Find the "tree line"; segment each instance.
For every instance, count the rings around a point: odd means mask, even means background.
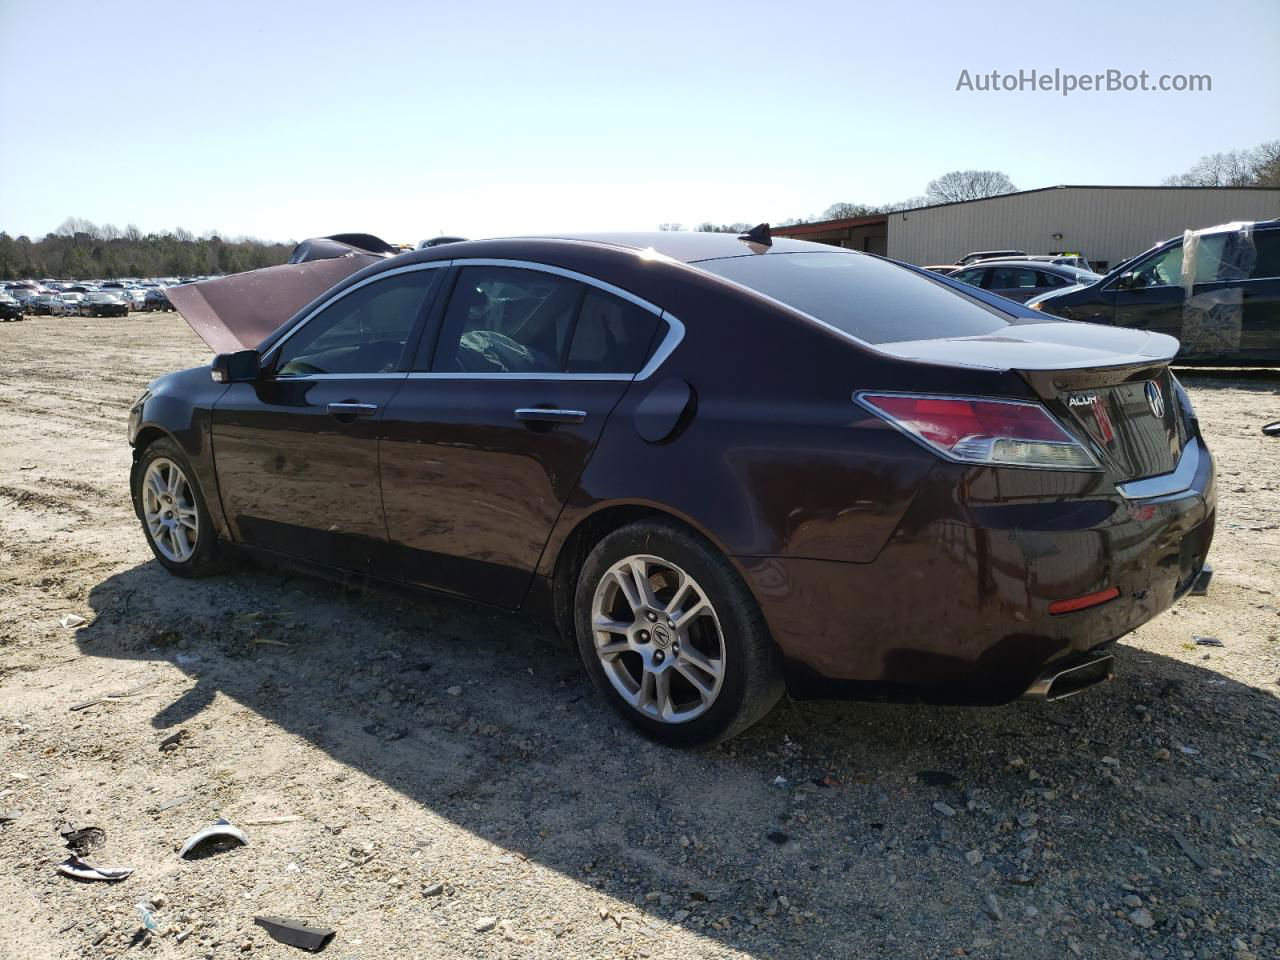
[[[0,279],[60,278],[71,279],[173,276],[177,277],[235,273],[286,262],[295,244],[262,241],[251,237],[223,238],[212,230],[200,236],[180,227],[170,232],[144,233],[133,224],[122,229],[110,224],[99,225],[80,218],[69,218],[53,232],[37,239],[0,232]]]

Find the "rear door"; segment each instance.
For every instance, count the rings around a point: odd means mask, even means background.
[[[388,532],[401,576],[408,582],[513,608],[521,603],[556,518],[587,463],[609,414],[647,358],[664,323],[657,308],[588,278],[532,264],[470,260],[454,271],[452,291],[434,345],[425,340],[405,386],[390,403],[382,424],[381,473]]]
[[[383,274],[347,289],[304,321],[263,359],[268,372],[255,383],[233,383],[215,405],[212,416],[213,451],[223,506],[237,541],[358,572],[387,576],[391,571],[378,475],[378,426],[391,400],[402,387],[420,324],[445,272],[434,265]]]

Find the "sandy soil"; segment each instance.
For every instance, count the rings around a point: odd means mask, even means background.
[[[21,815],[0,827],[0,958],[300,956],[252,924],[255,914],[291,916],[338,930],[326,953],[338,957],[985,957],[1280,957],[1280,444],[1257,430],[1280,415],[1280,377],[1184,376],[1220,464],[1221,501],[1211,594],[1189,599],[1121,643],[1117,681],[1068,702],[984,709],[786,703],[737,742],[706,753],[675,753],[637,739],[595,698],[582,672],[545,631],[519,618],[443,600],[390,593],[345,593],[329,584],[258,566],[200,583],[167,576],[150,557],[127,497],[126,409],[152,376],[206,359],[202,345],[175,314],[124,320],[32,319],[0,328],[0,809]],[[90,861],[136,868],[121,884],[83,883],[57,876],[63,821],[106,831]],[[252,844],[189,862],[176,856],[183,839],[221,815],[245,828]],[[151,900],[162,933],[144,934],[135,904]],[[1221,648],[1194,645],[1194,635],[1219,637]],[[58,625],[68,612],[88,621],[75,629]]]

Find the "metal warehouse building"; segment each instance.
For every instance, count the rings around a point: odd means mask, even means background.
[[[1244,187],[1150,187],[1062,185],[975,200],[941,204],[877,215],[773,228],[775,235],[822,242],[884,255],[919,265],[952,263],[971,251],[1019,249],[1029,254],[1081,253],[1100,269],[1112,266],[1182,231],[1240,220],[1248,221],[1280,218],[1280,189]]]

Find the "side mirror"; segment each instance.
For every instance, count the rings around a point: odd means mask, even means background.
[[[211,366],[211,376],[214,381],[220,383],[255,382],[260,378],[260,358],[257,350],[244,350],[216,355]]]

